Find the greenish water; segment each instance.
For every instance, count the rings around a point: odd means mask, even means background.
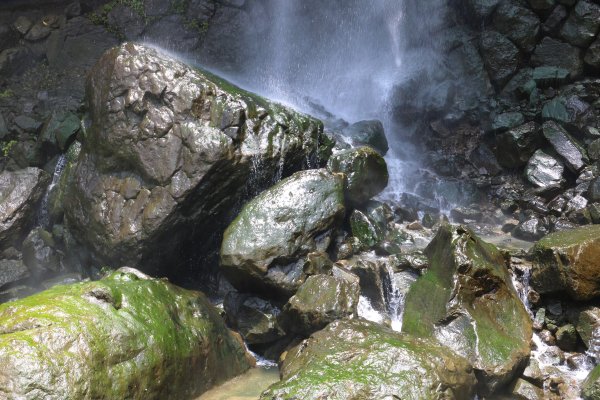
[[[219,386],[214,388],[200,396],[195,400],[254,400],[258,399],[261,393],[271,385],[279,380],[279,372],[277,368],[252,368],[247,372]]]

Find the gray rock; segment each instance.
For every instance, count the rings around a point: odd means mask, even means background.
[[[531,52],[535,48],[537,36],[540,28],[540,21],[536,14],[530,10],[515,3],[508,1],[503,1],[496,10],[493,17],[493,24],[495,29],[506,36],[520,48],[527,53]]]
[[[565,160],[566,166],[574,172],[581,170],[589,161],[584,148],[573,138],[560,125],[553,121],[548,121],[543,124],[542,128],[544,136],[550,143],[558,154]]]
[[[568,12],[566,8],[562,5],[557,5],[553,10],[547,18],[544,23],[542,27],[543,32],[547,34],[557,35],[558,31],[562,27],[563,23],[568,17]]]
[[[13,28],[22,35],[25,35],[29,30],[33,24],[30,19],[25,16],[20,15],[13,23]]]
[[[534,69],[533,74],[533,79],[539,87],[545,87],[552,86],[556,87],[562,84],[567,82],[570,76],[569,70],[562,68],[547,66],[542,66]]]
[[[581,47],[586,47],[590,45],[600,29],[600,5],[584,0],[579,0],[569,16],[561,31],[561,36],[573,45]]]
[[[537,150],[533,155],[528,162],[526,170],[526,177],[534,186],[541,188],[560,187],[564,182],[563,176],[564,170],[563,164],[555,157],[541,150]]]
[[[569,70],[571,77],[574,78],[581,76],[583,69],[582,53],[580,49],[571,45],[549,37],[544,37],[540,43],[536,47],[531,59],[532,66],[552,66],[562,68]]]
[[[25,47],[16,47],[3,50],[0,53],[0,75],[2,76],[19,75],[28,70],[35,63],[36,59],[30,50]]]
[[[51,28],[40,22],[38,22],[31,28],[25,36],[25,39],[31,41],[38,41],[43,39],[49,36],[51,32]]]
[[[474,21],[484,20],[491,16],[494,11],[500,2],[500,0],[466,0],[464,5],[468,13],[472,16]]]
[[[533,217],[522,222],[513,230],[512,234],[514,237],[528,241],[535,241],[540,239],[548,234],[548,230],[545,226],[543,222],[538,218]]]
[[[29,168],[15,172],[5,171],[0,174],[0,249],[10,247],[12,244],[20,241],[33,221],[38,204],[42,197],[49,179],[49,175],[42,170],[35,168]]]
[[[511,395],[511,400],[544,400],[544,390],[537,386],[524,379],[518,378],[511,386],[509,390]]]
[[[542,144],[542,137],[540,127],[535,122],[531,121],[497,136],[496,141],[496,153],[498,162],[503,166],[507,168],[517,168],[526,164],[533,154]]]
[[[577,317],[576,330],[588,350],[597,357],[600,350],[600,308],[589,306],[580,311]]]
[[[81,153],[66,182],[70,182],[64,196],[65,220],[74,237],[107,263],[117,262],[143,266],[157,274],[166,264],[160,258],[169,259],[171,275],[175,272],[174,260],[180,259],[183,242],[194,240],[193,247],[214,249],[215,239],[209,240],[214,232],[221,232],[238,200],[272,183],[280,177],[308,165],[317,167],[321,156],[324,163],[332,144],[326,145],[320,122],[237,88],[214,76],[189,67],[153,49],[140,45],[128,43],[108,51],[93,68],[87,83],[87,95],[92,125],[87,131]],[[139,181],[139,187],[132,191],[131,181]]]
[[[595,69],[600,69],[600,38],[595,41],[592,44],[588,49],[585,54],[584,60],[586,64]]]
[[[35,228],[28,234],[23,243],[23,261],[33,274],[39,276],[49,272],[58,272],[61,268],[60,260],[55,250],[55,244],[51,234],[40,228]]]
[[[226,314],[227,321],[230,326],[242,335],[248,344],[261,344],[274,342],[284,336],[285,333],[277,321],[280,311],[277,307],[265,300],[257,297],[246,294],[241,294],[234,292],[230,292],[225,298],[223,303]]]
[[[336,228],[345,212],[342,175],[329,173],[325,170],[311,170],[297,173],[265,191],[246,205],[225,232],[221,250],[221,269],[230,282],[237,288],[241,290],[265,291],[265,296],[291,296],[298,288],[305,278],[303,271],[304,258],[309,252],[326,250],[329,246],[332,229]]]
[[[586,379],[582,383],[581,397],[585,400],[596,400],[600,398],[600,365],[591,370]]]
[[[20,115],[15,117],[13,122],[20,128],[25,132],[34,133],[42,126],[42,122],[36,120],[28,116],[24,115]]]
[[[350,216],[349,221],[353,236],[357,238],[363,250],[371,249],[378,245],[385,237],[385,233],[378,224],[374,223],[369,217],[359,210],[354,210]]]
[[[480,46],[486,68],[494,85],[499,88],[503,87],[517,71],[520,61],[519,50],[512,42],[500,33],[493,31],[485,31],[481,36]]]
[[[556,98],[544,104],[542,111],[542,118],[545,120],[553,120],[557,122],[567,123],[572,121],[568,113],[563,99],[559,98]]]
[[[331,156],[327,166],[330,171],[336,173],[343,173],[345,176],[345,185],[347,200],[354,205],[360,205],[365,203],[373,197],[381,192],[388,184],[389,176],[386,162],[382,156],[370,147],[360,147],[339,152]]]
[[[0,262],[0,291],[5,285],[14,283],[20,280],[28,278],[30,276],[30,272],[21,260],[8,260],[2,259]]]
[[[574,326],[570,324],[559,327],[556,333],[556,338],[558,347],[565,351],[573,351],[576,349],[578,337]]]
[[[509,112],[507,113],[503,113],[498,115],[493,119],[491,127],[493,131],[498,132],[502,132],[516,127],[524,123],[524,117],[522,113],[518,112]]]
[[[590,185],[587,192],[587,198],[592,202],[596,202],[600,201],[600,177],[597,177],[591,181]]]
[[[378,151],[383,156],[386,154],[389,148],[383,125],[379,120],[367,120],[365,121],[360,121],[349,126],[343,130],[343,134],[351,138],[355,145],[364,145],[369,146]]]
[[[555,6],[556,4],[555,0],[528,0],[528,3],[533,10],[538,11],[548,11],[552,10]]]
[[[341,272],[332,276],[326,275],[318,275],[310,276],[306,281],[288,301],[283,308],[280,321],[287,331],[306,336],[323,328],[330,323],[336,320],[356,317],[360,291],[358,277],[347,272]]]

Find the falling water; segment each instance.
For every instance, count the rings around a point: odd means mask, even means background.
[[[67,163],[67,158],[66,154],[61,154],[57,161],[53,174],[51,183],[48,188],[43,198],[38,211],[37,218],[37,225],[43,228],[47,228],[50,222],[49,219],[49,214],[48,205],[50,193],[59,181],[63,171]]]

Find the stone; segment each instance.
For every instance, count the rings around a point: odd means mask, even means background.
[[[334,269],[334,275],[312,275],[306,281],[288,301],[284,306],[281,316],[281,323],[287,331],[306,337],[312,333],[322,329],[330,323],[336,320],[356,317],[360,291],[359,278],[347,272],[336,274]]]
[[[570,324],[559,327],[556,333],[556,342],[558,347],[565,351],[572,351],[576,350],[577,342],[577,332],[574,326]]]
[[[357,238],[364,250],[373,248],[381,242],[385,237],[385,231],[367,216],[362,212],[358,210],[354,210],[350,216],[349,221],[352,235]]]
[[[576,330],[589,352],[597,356],[600,349],[600,308],[592,306],[588,306],[579,312],[577,317]]]
[[[20,15],[13,23],[13,28],[22,35],[25,35],[29,30],[33,24],[30,19],[25,16]]]
[[[365,203],[373,197],[381,192],[388,184],[389,176],[386,162],[381,155],[369,147],[361,147],[342,151],[332,155],[328,163],[328,170],[336,173],[340,172],[345,175],[345,190],[347,200],[353,205],[357,206]]]
[[[60,260],[55,250],[55,244],[51,234],[39,227],[33,229],[28,235],[23,242],[23,261],[32,273],[37,277],[49,272],[57,272],[61,270]]]
[[[568,12],[566,8],[562,5],[557,5],[552,11],[545,21],[542,27],[542,31],[547,34],[551,34],[553,36],[557,36],[559,30],[568,16]]]
[[[543,389],[534,385],[528,381],[524,379],[518,378],[515,382],[511,387],[510,392],[512,396],[511,398],[515,400],[544,400],[544,393]]]
[[[595,69],[600,69],[600,38],[596,39],[592,44],[587,50],[585,54],[584,60],[586,64]]]
[[[498,162],[505,168],[518,168],[527,164],[529,160],[534,153],[540,146],[543,141],[539,125],[532,121],[500,134],[496,138],[496,153]]]
[[[587,155],[583,146],[567,133],[567,131],[554,121],[548,121],[543,124],[542,129],[544,137],[548,140],[558,154],[562,157],[565,162],[566,166],[574,172],[581,170],[589,161]]]
[[[0,50],[0,75],[4,76],[19,75],[28,70],[34,64],[36,60],[30,49],[22,46],[21,47],[17,47]]]
[[[30,117],[25,115],[20,115],[15,117],[13,122],[20,128],[25,132],[34,133],[42,126],[42,122],[41,122]]]
[[[51,32],[50,28],[41,22],[38,22],[32,26],[25,36],[25,39],[33,42],[41,40],[49,36]]]
[[[0,290],[5,286],[19,281],[27,278],[31,275],[28,269],[21,260],[12,260],[0,259]]]
[[[533,217],[520,222],[517,226],[512,232],[512,236],[523,240],[530,241],[534,241],[539,239],[543,237],[548,234],[548,230],[541,219]]]
[[[210,74],[188,66],[154,49],[139,44],[125,43],[106,52],[88,74],[86,93],[92,123],[84,138],[81,153],[67,180],[71,180],[64,197],[65,222],[79,243],[86,247],[103,263],[139,265],[146,271],[175,278],[179,270],[190,271],[189,258],[197,259],[201,270],[204,258],[197,255],[217,251],[220,233],[231,219],[233,210],[248,197],[271,185],[281,177],[308,166],[316,168],[326,161],[332,145],[323,134],[321,122],[246,92]],[[120,193],[124,183],[132,178],[141,184],[135,199]],[[198,252],[195,257],[182,255],[185,247]],[[206,268],[216,268],[215,261],[207,261]]]
[[[494,393],[512,380],[521,370],[529,358],[532,329],[531,320],[512,283],[503,253],[490,244],[484,242],[463,226],[443,225],[425,251],[430,261],[430,266],[425,274],[412,286],[406,298],[402,328],[404,332],[425,338],[433,338],[467,359],[476,371],[482,391],[488,394]]]
[[[280,309],[265,300],[258,297],[247,294],[240,294],[236,292],[231,292],[226,295],[223,303],[227,321],[230,326],[242,335],[246,343],[253,345],[258,344],[271,343],[283,337],[285,333],[278,322],[278,317],[280,314]]]
[[[537,67],[544,66],[551,66],[563,68],[569,71],[572,78],[578,78],[583,72],[583,68],[582,53],[580,49],[569,44],[560,41],[550,37],[544,37],[540,43],[536,47],[531,59],[532,65]]]
[[[600,5],[584,0],[579,0],[571,12],[560,33],[563,38],[573,45],[581,47],[586,47],[590,45],[600,29]]]
[[[600,139],[596,139],[588,145],[588,156],[589,156],[591,160],[596,161],[600,160]]]
[[[490,79],[497,88],[502,88],[518,70],[520,59],[519,50],[512,42],[500,33],[493,31],[486,31],[482,33],[480,45],[486,68],[490,76]]]
[[[563,99],[556,98],[544,104],[542,111],[542,120],[552,120],[561,123],[567,123],[572,121],[568,113]]]
[[[551,188],[563,186],[564,181],[563,177],[564,169],[562,162],[555,157],[542,150],[537,150],[533,155],[528,162],[525,173],[528,181],[538,188]]]
[[[65,7],[65,14],[68,18],[72,18],[81,15],[81,5],[79,1],[76,1],[69,4]]]
[[[577,229],[553,233],[545,237],[535,244],[532,250],[532,255],[534,262],[531,281],[532,287],[542,295],[550,293],[567,293],[572,299],[585,301],[600,295],[600,225],[588,225]]]
[[[0,249],[6,248],[18,243],[21,241],[33,222],[38,205],[43,195],[50,178],[47,173],[40,169],[31,167],[26,169],[13,172],[7,171],[0,173]]]
[[[535,48],[540,27],[540,21],[536,14],[530,10],[516,3],[505,1],[500,4],[496,10],[493,17],[493,24],[496,30],[505,35],[514,43],[525,52],[529,53]]]
[[[472,16],[474,21],[484,20],[490,17],[500,2],[500,0],[468,0],[463,4],[467,10],[468,14]]]
[[[474,206],[468,207],[458,207],[451,210],[450,215],[453,220],[459,223],[463,223],[466,221],[480,221],[483,217],[483,213],[478,207]]]
[[[556,4],[555,0],[528,0],[528,3],[533,10],[538,11],[548,11],[552,10],[555,6]]]
[[[538,87],[542,88],[551,86],[552,87],[557,87],[567,82],[570,76],[569,70],[563,68],[548,66],[542,66],[540,67],[536,67],[533,71],[533,79],[536,83]]]
[[[53,144],[55,143],[61,151],[65,151],[70,143],[74,140],[76,134],[80,128],[80,119],[74,113],[58,113],[52,115],[49,120],[45,123],[40,135],[45,142]]]
[[[71,398],[100,398],[108,396],[115,398],[191,398],[249,369],[250,363],[242,342],[227,329],[218,312],[203,294],[179,288],[161,279],[153,279],[130,268],[123,268],[99,281],[57,286],[28,298],[0,305],[0,374],[2,381],[3,395],[8,398],[57,400]]]
[[[395,332],[383,326],[363,320],[345,320],[332,323],[286,353],[281,370],[281,381],[273,385],[262,394],[260,400],[291,399],[315,399],[320,398],[359,399],[363,398],[384,399],[395,397],[405,399],[432,399],[442,398],[469,399],[474,397],[475,376],[472,369],[466,360],[429,340],[417,339],[410,335]]]
[[[524,120],[523,114],[519,112],[509,112],[507,113],[503,113],[498,115],[493,119],[491,127],[493,131],[498,132],[502,132],[516,127],[523,124]]]
[[[277,295],[285,297],[292,296],[304,280],[303,265],[305,256],[312,251],[325,251],[329,246],[331,234],[341,221],[345,213],[342,175],[330,173],[323,169],[298,172],[265,191],[244,206],[241,212],[225,231],[220,253],[221,269],[226,277],[238,290],[249,290],[263,292],[271,297]]]
[[[366,120],[354,123],[343,130],[343,134],[351,139],[355,145],[364,145],[369,146],[376,150],[383,156],[386,154],[389,148],[383,125],[379,120]]]
[[[582,390],[581,395],[584,400],[596,400],[600,399],[600,365],[593,368],[582,383]]]

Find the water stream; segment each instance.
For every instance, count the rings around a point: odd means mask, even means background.
[[[48,208],[49,204],[49,197],[53,189],[59,181],[63,171],[67,163],[67,158],[66,154],[61,154],[58,159],[54,170],[51,183],[48,188],[40,204],[37,215],[37,225],[43,228],[47,228],[50,224],[49,217],[49,212]]]

